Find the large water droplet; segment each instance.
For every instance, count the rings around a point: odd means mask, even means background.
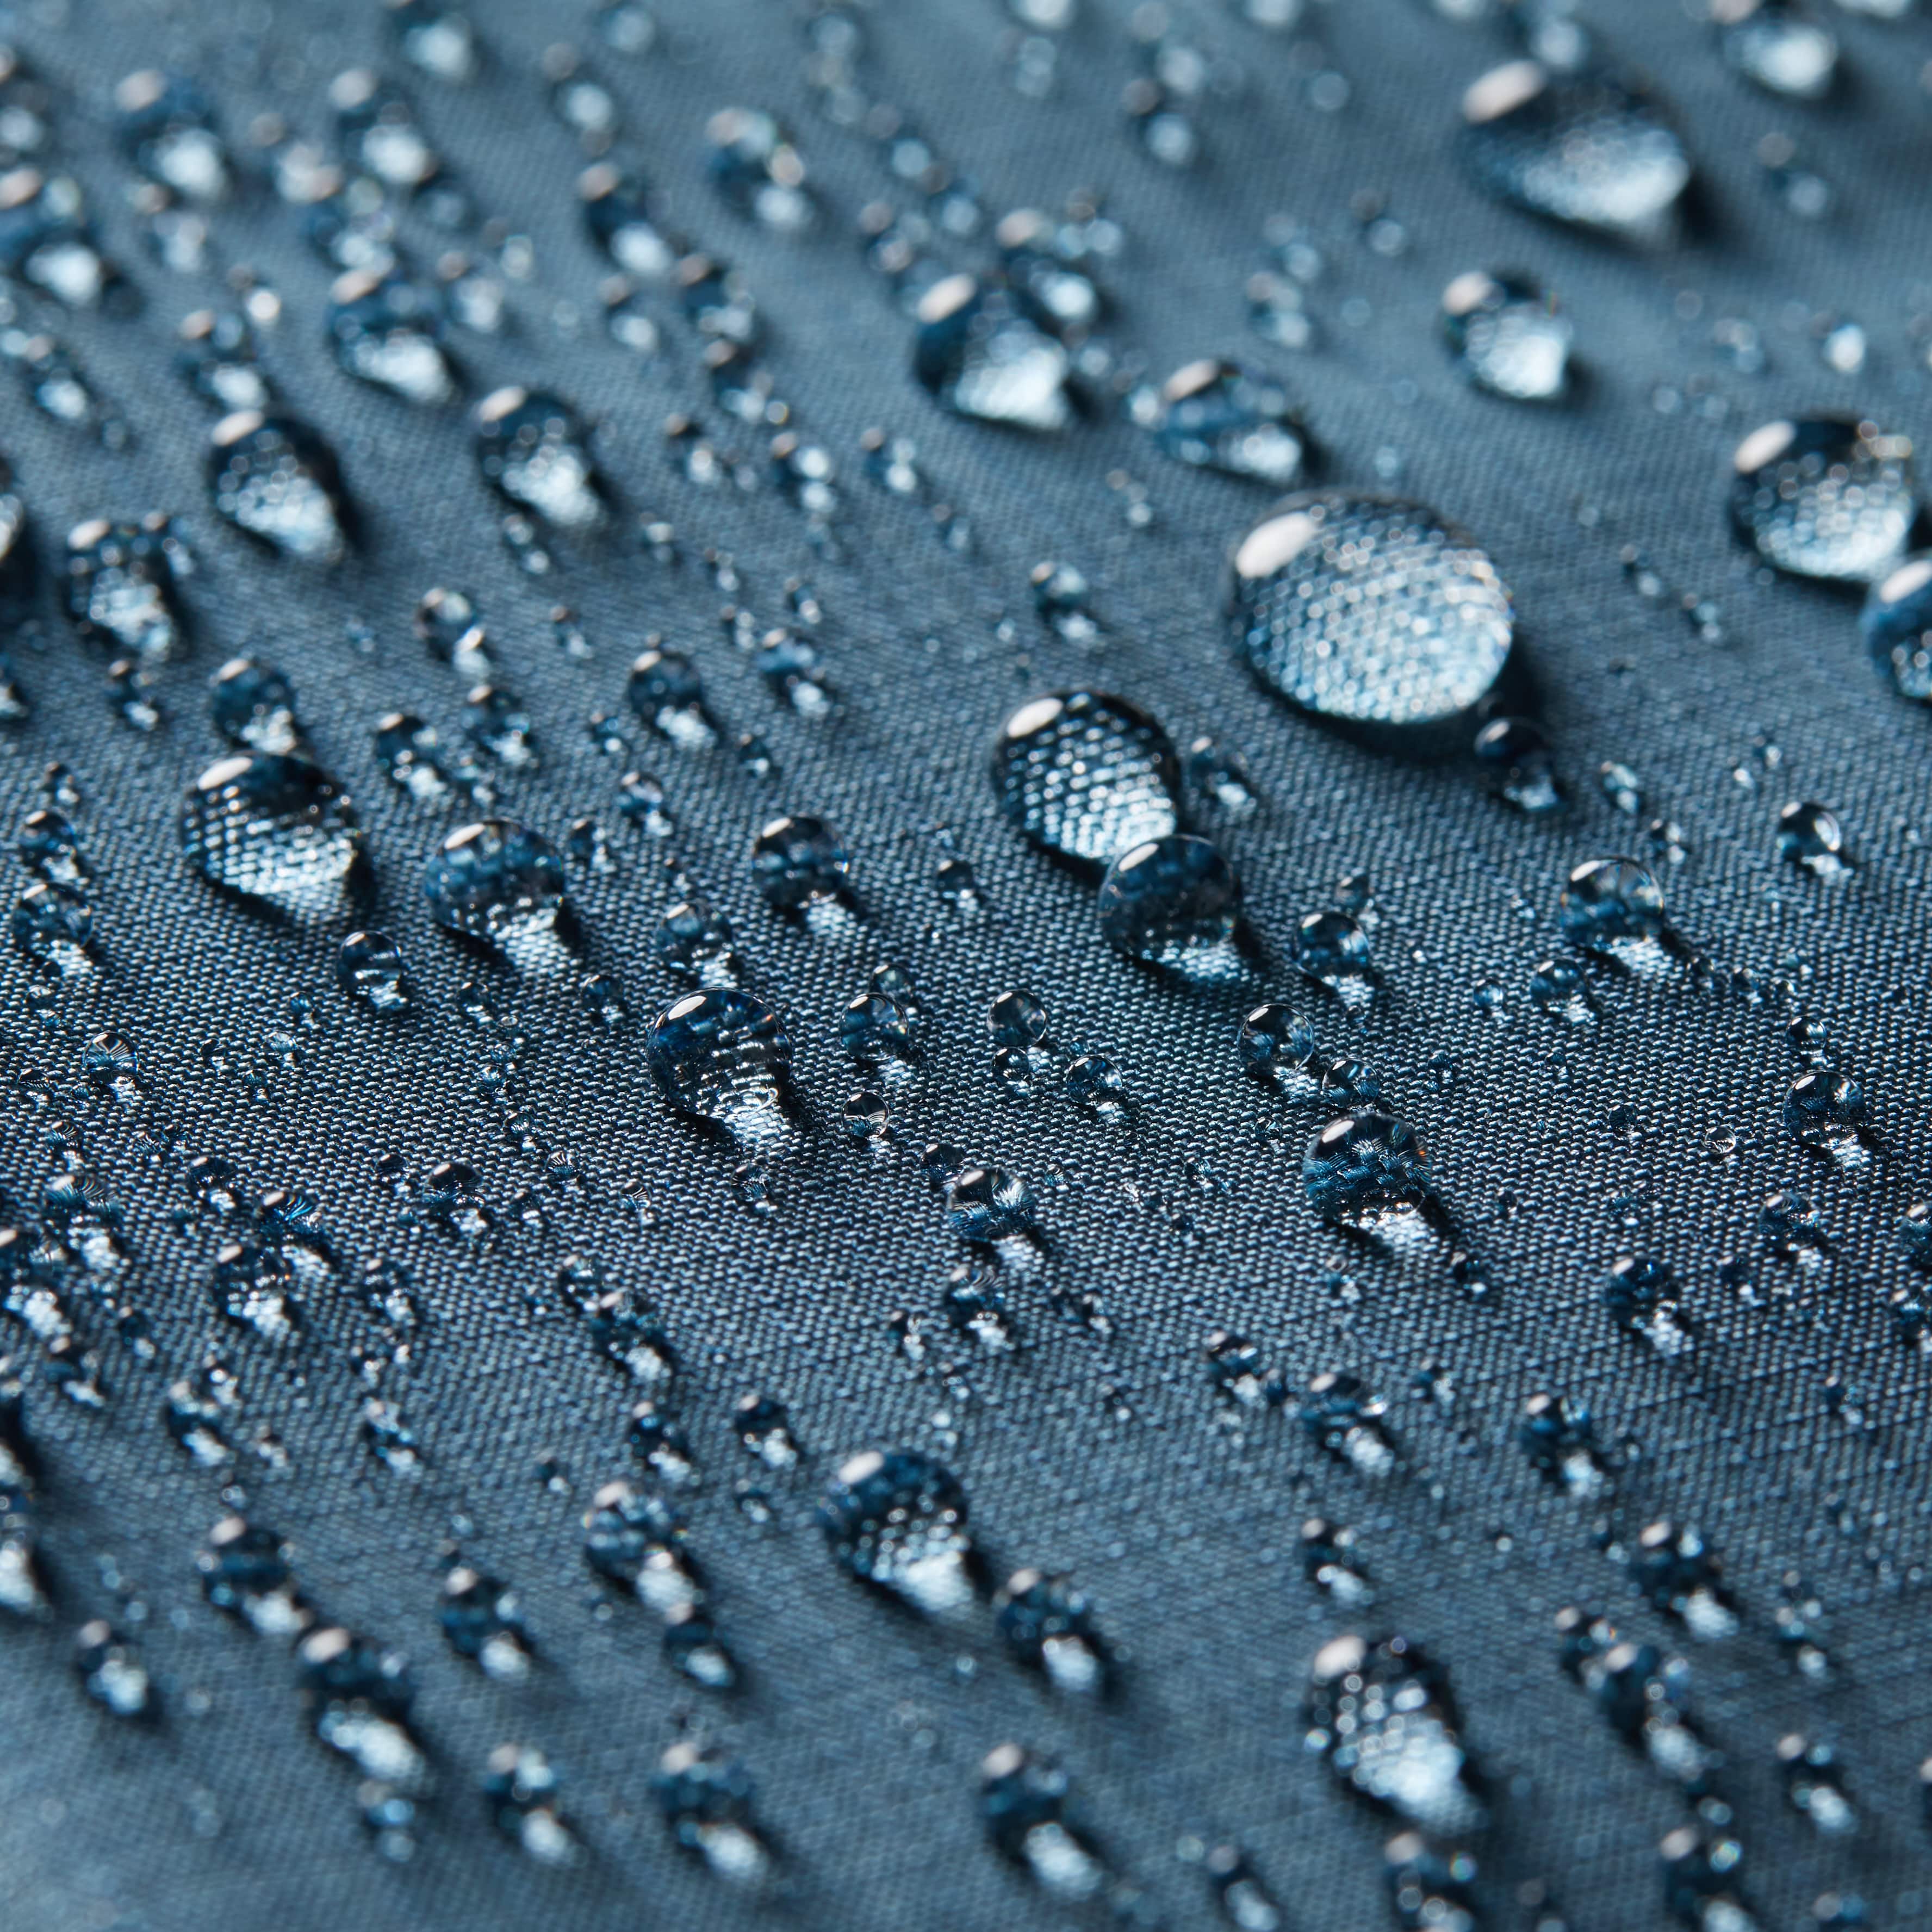
[[[1036,844],[1078,858],[1103,864],[1130,847],[1171,834],[1178,829],[1178,765],[1172,744],[1157,721],[1124,698],[1081,689],[1033,700],[1007,719],[994,747],[991,772],[1007,817]]]
[[[1510,596],[1486,555],[1470,539],[1421,506],[1390,498],[1331,490],[1290,498],[1243,537],[1234,554],[1228,609],[1234,646],[1265,682],[1298,706],[1341,720],[1401,727],[1438,722],[1468,710],[1492,687],[1509,656],[1514,634]]]
[[[954,1610],[971,1600],[973,1546],[966,1529],[968,1500],[958,1479],[944,1466],[916,1450],[864,1452],[846,1461],[829,1484],[818,1518],[834,1559],[848,1574],[900,1596],[931,1615]]]
[[[1057,1762],[1040,1757],[1016,1744],[1004,1744],[990,1752],[981,1766],[980,1808],[993,1845],[1050,1895],[1073,1904],[1092,1899],[1107,1882],[1108,1869],[1099,1845],[1072,1810],[1068,1776]]]
[[[434,917],[448,930],[513,949],[518,943],[550,932],[562,905],[566,880],[561,860],[548,838],[514,820],[491,818],[460,828],[449,834],[425,866],[422,886]]]
[[[208,484],[215,509],[227,522],[284,555],[307,561],[332,563],[343,554],[350,538],[351,515],[334,453],[318,431],[292,418],[250,410],[236,412],[217,424],[212,434],[208,464]]]
[[[1192,975],[1225,975],[1239,969],[1232,944],[1237,921],[1240,886],[1232,867],[1211,842],[1190,835],[1173,833],[1135,846],[1115,860],[1102,879],[1096,904],[1102,932],[1113,947],[1129,957]]]
[[[1070,370],[1066,350],[1018,312],[1004,291],[986,289],[968,274],[946,276],[929,289],[920,304],[914,369],[921,382],[946,407],[963,416],[1043,431],[1061,429],[1072,418],[1064,385]]]
[[[210,718],[222,736],[238,746],[268,754],[286,754],[296,750],[302,732],[296,718],[293,688],[282,672],[248,658],[236,658],[222,666],[209,683]]]
[[[225,759],[204,772],[188,793],[178,823],[182,848],[191,866],[217,885],[295,909],[333,904],[359,850],[360,836],[348,796],[321,769],[298,756],[255,753]]]
[[[1564,390],[1573,331],[1568,320],[1557,313],[1555,302],[1525,278],[1472,271],[1457,277],[1444,291],[1442,305],[1444,334],[1462,372],[1476,386],[1512,400],[1547,400],[1562,396]]]
[[[746,1126],[776,1112],[792,1058],[791,1042],[782,1021],[770,1007],[742,991],[716,989],[691,994],[674,1002],[651,1022],[646,1039],[651,1071],[670,1103],[681,1112],[728,1126]]]
[[[1478,182],[1496,197],[1562,221],[1645,238],[1656,230],[1690,182],[1690,164],[1681,141],[1647,95],[1609,74],[1555,76],[1535,61],[1518,61],[1493,70],[1473,84],[1463,98],[1463,155]]]
[[[1874,424],[1828,418],[1774,421],[1746,436],[1735,452],[1729,506],[1738,537],[1776,568],[1802,576],[1866,583],[1886,577],[1904,551],[1918,508],[1910,440],[1882,433]]]

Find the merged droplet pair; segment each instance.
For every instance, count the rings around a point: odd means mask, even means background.
[[[1006,721],[994,747],[991,774],[1004,813],[1034,845],[1088,866],[1106,866],[1096,907],[1102,931],[1109,944],[1126,956],[1197,977],[1231,971],[1240,890],[1232,867],[1211,842],[1180,831],[1180,764],[1166,731],[1150,716],[1122,698],[1084,689],[1053,694],[1025,704]]]

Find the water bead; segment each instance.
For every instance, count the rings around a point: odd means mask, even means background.
[[[946,408],[964,416],[1040,431],[1058,430],[1071,421],[1072,410],[1065,387],[1071,366],[1063,345],[1018,312],[1004,291],[985,288],[971,275],[958,273],[934,283],[919,303],[914,366],[917,379]]]
[[[182,850],[192,868],[212,882],[243,894],[293,905],[323,903],[335,898],[360,849],[360,835],[350,800],[333,780],[308,760],[295,756],[251,752],[225,759],[206,770],[189,790],[181,810],[178,827]]]
[[[1830,418],[1774,421],[1755,430],[1738,444],[1733,457],[1729,512],[1737,536],[1774,568],[1797,575],[1855,582],[1874,581],[1891,573],[1904,550],[1918,508],[1910,439],[1882,433],[1873,423]]]
[[[829,1484],[819,1510],[819,1522],[835,1562],[847,1574],[896,1594],[929,1613],[952,1609],[970,1598],[972,1544],[966,1528],[969,1510],[965,1491],[950,1469],[918,1450],[866,1451],[844,1462]]]
[[[1313,1025],[1294,1008],[1285,1004],[1270,1002],[1254,1008],[1242,1021],[1237,1038],[1238,1050],[1244,1070],[1256,1078],[1276,1082],[1306,1069],[1317,1048]]]
[[[1712,0],[1709,9],[1725,58],[1740,74],[1770,93],[1800,100],[1816,100],[1830,92],[1836,73],[1838,51],[1835,38],[1785,0]]]
[[[1412,1220],[1433,1204],[1435,1191],[1426,1168],[1426,1156],[1412,1126],[1388,1115],[1366,1112],[1333,1120],[1311,1138],[1301,1162],[1304,1190],[1310,1205],[1318,1218],[1365,1233],[1384,1232]]]
[[[1509,400],[1544,401],[1562,397],[1567,386],[1568,359],[1574,332],[1568,320],[1557,312],[1555,302],[1524,278],[1472,271],[1457,277],[1444,290],[1442,303],[1444,333],[1462,372],[1478,387]]]
[[[94,518],[74,526],[66,540],[64,598],[68,614],[82,637],[157,663],[176,655],[184,640],[185,626],[176,587],[187,566],[186,553],[169,519],[155,513],[134,525]]]
[[[572,406],[554,394],[512,386],[495,391],[477,406],[476,443],[478,464],[484,481],[510,503],[559,528],[586,530],[604,522],[608,509],[604,484],[589,452],[587,430]]]
[[[1902,695],[1922,703],[1932,703],[1932,552],[1912,556],[1874,584],[1859,617],[1861,633],[1874,660],[1887,673]]]
[[[350,542],[352,514],[334,452],[317,430],[291,418],[244,410],[223,418],[212,432],[208,460],[208,488],[217,513],[237,529],[280,554],[303,561],[328,563],[340,560]]]
[[[1654,947],[1666,934],[1664,895],[1654,875],[1638,862],[1628,858],[1611,858],[1583,862],[1572,871],[1558,899],[1558,922],[1566,938],[1586,950],[1617,956],[1633,946]]]
[[[404,959],[394,939],[379,930],[353,932],[344,939],[338,953],[337,975],[339,986],[350,998],[379,1014],[396,1014],[407,1011],[412,1004]]]
[[[850,865],[850,853],[835,830],[823,819],[802,813],[771,820],[761,829],[752,848],[753,879],[769,904],[782,912],[797,912],[815,902],[836,898],[844,890]]]
[[[1838,818],[1828,808],[1813,802],[1788,802],[1780,812],[1778,838],[1779,852],[1789,862],[1802,867],[1820,878],[1838,878],[1851,869],[1852,862]]]
[[[1096,901],[1096,914],[1102,934],[1114,949],[1134,959],[1185,971],[1204,970],[1228,947],[1237,925],[1240,886],[1232,866],[1211,842],[1190,835],[1173,833],[1136,845],[1114,861],[1102,880]]]
[[[726,916],[701,898],[694,898],[676,902],[663,914],[652,935],[652,951],[662,964],[680,977],[706,983],[729,974],[734,938],[731,926]]]
[[[1046,1042],[1049,1028],[1048,1015],[1044,1004],[1030,992],[1016,989],[1000,994],[990,1004],[988,1024],[996,1046],[1024,1052]]]
[[[1179,767],[1173,745],[1156,720],[1125,699],[1090,690],[1075,690],[1032,700],[1009,717],[993,747],[992,781],[1006,816],[1036,845],[1078,859],[1103,864],[1128,848],[1177,831]]]
[[[566,880],[561,860],[548,838],[514,820],[493,818],[459,827],[448,835],[425,866],[422,887],[437,924],[463,935],[500,944],[550,929],[563,904]]]
[[[649,1024],[646,1045],[650,1069],[667,1100],[681,1112],[726,1125],[751,1114],[775,1108],[792,1059],[792,1042],[774,1010],[741,990],[716,988],[687,994],[665,1007]]]
[[[1690,183],[1692,166],[1682,142],[1649,97],[1635,86],[1602,70],[1574,76],[1553,74],[1535,61],[1522,60],[1496,68],[1472,85],[1463,98],[1461,145],[1464,160],[1479,184],[1497,198],[1564,223],[1644,238],[1656,231]]]
[[[1237,650],[1268,686],[1300,706],[1340,721],[1400,727],[1431,724],[1466,711],[1492,688],[1508,660],[1514,636],[1510,596],[1486,555],[1468,538],[1422,506],[1393,498],[1336,490],[1289,498],[1244,536],[1234,552],[1227,605],[1230,635]]]
[[[358,269],[344,274],[332,286],[326,320],[326,334],[338,366],[352,377],[416,404],[434,406],[452,400],[458,388],[454,370],[440,343],[441,309],[437,298],[399,274]]]
[[[1310,454],[1310,442],[1281,384],[1258,371],[1208,358],[1178,369],[1161,387],[1148,412],[1148,426],[1161,449],[1178,461],[1288,489],[1300,480]]]
[[[229,660],[209,682],[210,718],[222,736],[236,745],[266,753],[284,754],[296,750],[301,738],[301,728],[296,716],[294,691],[287,678],[277,669],[244,657]]]

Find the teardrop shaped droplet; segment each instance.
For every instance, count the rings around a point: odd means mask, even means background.
[[[928,1613],[942,1613],[969,1602],[973,1593],[967,1493],[950,1469],[918,1450],[866,1451],[844,1462],[828,1486],[818,1518],[835,1562],[849,1575],[890,1592]]]
[[[187,566],[186,552],[170,519],[157,513],[134,525],[94,518],[73,527],[66,542],[64,602],[70,617],[81,636],[154,663],[176,655],[184,641],[185,623],[176,590],[178,578]]]
[[[1795,575],[1868,583],[1887,575],[1902,556],[1918,508],[1910,439],[1848,419],[1814,418],[1774,421],[1746,436],[1736,450],[1730,500],[1731,519],[1737,536],[1773,567]]]
[[[1096,909],[1103,935],[1116,950],[1133,958],[1194,975],[1225,974],[1238,969],[1231,944],[1237,920],[1240,886],[1232,868],[1216,847],[1205,839],[1177,832],[1135,846],[1115,860],[1102,881]]]
[[[1124,698],[1079,689],[1033,700],[1012,714],[1002,728],[992,753],[992,777],[1007,818],[1035,844],[1082,860],[1104,864],[1124,850],[1178,830],[1179,768],[1173,745],[1156,720]]]
[[[1310,441],[1281,383],[1260,371],[1210,357],[1189,364],[1172,374],[1152,398],[1146,412],[1148,426],[1161,449],[1178,461],[1288,489],[1300,480],[1310,455]]]
[[[1311,1138],[1304,1156],[1301,1176],[1309,1204],[1319,1218],[1366,1233],[1388,1234],[1414,1222],[1430,1208],[1435,1198],[1424,1150],[1408,1124],[1387,1115],[1367,1112],[1334,1120]]]
[[[1288,499],[1244,536],[1234,552],[1228,596],[1229,630],[1236,647],[1263,680],[1292,702],[1329,718],[1364,724],[1409,727],[1443,721],[1470,708],[1492,688],[1508,658],[1514,636],[1511,598],[1488,556],[1468,537],[1422,506],[1390,497],[1325,490]]]
[[[1745,78],[1771,93],[1800,100],[1818,100],[1830,92],[1835,76],[1838,56],[1837,40],[1822,26],[1806,16],[1787,0],[1712,0],[1709,10],[1726,61]]]
[[[1568,319],[1556,311],[1556,302],[1525,278],[1472,271],[1457,277],[1444,290],[1442,306],[1444,334],[1462,371],[1474,386],[1499,396],[1520,400],[1549,400],[1564,392],[1573,330]]]
[[[754,842],[751,860],[754,880],[769,904],[782,912],[800,912],[817,902],[837,898],[844,890],[850,865],[850,853],[837,832],[826,821],[812,814],[798,814],[772,820],[761,829]]]
[[[360,836],[349,798],[320,768],[299,756],[251,753],[226,759],[208,768],[190,789],[180,813],[179,833],[183,852],[194,869],[218,885],[294,909],[334,904],[360,848]]]
[[[1557,76],[1534,61],[1522,60],[1496,68],[1474,82],[1464,97],[1462,145],[1465,160],[1478,183],[1496,197],[1560,221],[1643,238],[1657,230],[1689,184],[1692,168],[1682,142],[1647,94],[1605,72]]]
[[[350,271],[332,286],[325,322],[328,339],[338,364],[346,374],[412,404],[432,406],[449,401],[457,393],[456,375],[440,342],[440,308],[434,296],[398,274]]]
[[[1060,343],[1019,314],[1004,291],[985,288],[970,274],[957,274],[935,283],[920,302],[914,368],[918,379],[945,407],[961,416],[1041,431],[1058,430],[1071,421],[1072,410],[1064,386],[1070,370],[1067,352]]]
[[[352,517],[334,453],[318,431],[292,418],[248,410],[223,418],[212,431],[208,466],[209,490],[218,514],[234,526],[284,556],[310,562],[334,562],[350,543]]]
[[[495,391],[478,406],[476,444],[478,464],[485,482],[509,502],[558,528],[584,530],[601,524],[607,513],[604,484],[589,452],[587,430],[573,408],[555,395],[513,386]]]
[[[1664,894],[1654,874],[1634,860],[1615,857],[1585,862],[1572,870],[1559,898],[1558,922],[1565,936],[1574,944],[1636,964],[1658,953],[1666,933]]]

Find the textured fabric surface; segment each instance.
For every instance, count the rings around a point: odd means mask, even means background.
[[[816,111],[798,15],[752,1],[658,0],[657,46],[628,58],[599,38],[583,1],[474,6],[484,72],[464,88],[410,74],[374,6],[217,7],[73,0],[8,10],[5,32],[56,86],[60,154],[147,300],[140,320],[21,304],[55,329],[134,432],[106,451],[15,400],[6,446],[50,577],[72,524],[152,510],[179,515],[199,561],[183,592],[194,645],[155,675],[164,722],[145,734],[113,716],[88,650],[44,590],[37,622],[9,644],[34,708],[0,742],[0,805],[10,829],[56,758],[83,794],[100,971],[62,990],[51,1030],[4,983],[8,1219],[31,1226],[62,1119],[119,1205],[130,1260],[117,1292],[145,1313],[160,1351],[144,1365],[116,1338],[82,1270],[72,1300],[112,1390],[100,1412],[64,1402],[20,1336],[56,1615],[5,1631],[0,1676],[0,1873],[16,1928],[740,1924],[761,1912],[838,1932],[1054,1921],[987,1844],[974,1800],[977,1766],[1012,1738],[1061,1756],[1117,1865],[1174,1925],[1214,1922],[1202,1875],[1175,1856],[1187,1834],[1249,1847],[1288,1921],[1310,1929],[1384,1924],[1382,1821],[1349,1804],[1305,1749],[1299,1713],[1310,1658],[1329,1636],[1396,1629],[1448,1664],[1498,1822],[1478,1848],[1490,1923],[1514,1926],[1538,1880],[1584,1929],[1662,1922],[1657,1846],[1688,1814],[1558,1668],[1552,1618],[1567,1604],[1684,1652],[1700,1724],[1724,1755],[1746,1890],[1766,1926],[1808,1923],[1811,1900],[1858,1891],[1880,1927],[1932,1912],[1916,1767],[1932,1748],[1932,1690],[1920,1636],[1927,1550],[1926,1367],[1894,1340],[1895,1217],[1924,1184],[1924,718],[1891,692],[1862,655],[1854,598],[1759,579],[1724,522],[1725,465],[1759,422],[1795,410],[1930,429],[1923,25],[1828,10],[1850,82],[1801,108],[1750,92],[1673,0],[1600,10],[1618,51],[1660,78],[1700,170],[1697,232],[1660,253],[1618,249],[1498,208],[1453,160],[1460,90],[1514,44],[1498,28],[1459,26],[1408,0],[1307,8],[1285,36],[1204,4],[1190,31],[1239,64],[1198,112],[1204,154],[1192,170],[1162,168],[1119,110],[1136,69],[1124,8],[1094,4],[1061,41],[1052,91],[1034,100],[1009,82],[1012,19],[989,0],[875,8],[864,14],[867,94],[896,105],[976,179],[989,216],[1096,189],[1126,238],[1102,334],[1156,376],[1205,353],[1272,368],[1324,451],[1326,475],[1425,501],[1485,545],[1512,589],[1539,712],[1574,799],[1566,816],[1534,821],[1487,794],[1472,766],[1408,761],[1336,739],[1258,690],[1216,614],[1226,550],[1266,493],[1184,470],[1112,413],[1021,440],[942,416],[910,374],[911,322],[862,266],[856,211],[893,188],[873,142]],[[525,576],[504,550],[460,412],[416,410],[351,382],[320,339],[330,270],[302,243],[300,215],[264,189],[212,215],[206,272],[171,273],[142,251],[109,97],[140,66],[196,74],[241,152],[256,115],[332,140],[325,94],[344,68],[373,60],[405,78],[424,124],[486,217],[530,239],[528,278],[510,284],[512,327],[452,338],[475,392],[540,382],[573,399],[632,514],[676,526],[668,564],[627,532],[599,546],[560,541],[548,578]],[[370,735],[384,712],[416,711],[460,739],[464,683],[410,634],[416,600],[434,584],[472,592],[538,734],[542,768],[502,782],[503,808],[553,837],[594,813],[617,869],[570,877],[585,964],[614,973],[640,1021],[677,990],[652,961],[666,850],[733,919],[752,983],[782,1007],[796,1042],[800,1118],[754,1214],[734,1190],[744,1154],[672,1117],[652,1089],[637,1023],[605,1031],[568,979],[506,967],[437,932],[419,890],[452,815],[414,806],[383,779]],[[1024,698],[1083,682],[1238,751],[1264,801],[1221,838],[1245,886],[1250,976],[1204,989],[1123,963],[1100,935],[1090,883],[1041,859],[998,814],[986,748]],[[573,178],[586,158],[545,104],[542,50],[580,44],[678,225],[743,272],[769,322],[776,390],[839,466],[836,556],[807,543],[800,512],[763,482],[762,436],[727,424],[669,298],[646,297],[666,345],[642,365],[608,338]],[[372,900],[355,921],[399,938],[420,990],[418,1012],[386,1025],[333,982],[346,921],[286,924],[221,897],[183,862],[177,801],[221,748],[204,686],[244,647],[282,668],[368,832]],[[1413,1122],[1491,1285],[1472,1298],[1438,1252],[1400,1261],[1338,1238],[1304,1201],[1299,1155],[1325,1115],[1258,1094],[1234,1044],[1240,1014],[1264,996],[1306,1000],[1338,1048],[1353,1024],[1334,1002],[1294,989],[1294,921],[1365,873],[1387,986],[1357,1043]],[[958,1473],[992,1570],[1071,1571],[1127,1656],[1118,1700],[1055,1698],[1002,1652],[985,1610],[935,1628],[868,1596],[829,1562],[811,1506],[848,1453],[904,1443]],[[193,1558],[226,1482],[292,1542],[303,1588],[412,1660],[440,1790],[404,1865],[371,1850],[356,1817],[354,1774],[308,1736],[276,1641],[232,1627],[202,1604]],[[746,1683],[706,1698],[658,1656],[656,1620],[584,1568],[580,1519],[592,1492],[628,1472],[625,1418],[636,1394],[550,1285],[569,1255],[649,1291],[684,1362],[679,1408],[705,1480],[688,1500],[714,1604]],[[334,440],[368,533],[333,572],[268,560],[215,518],[202,477],[206,420],[169,370],[173,328],[244,265],[280,292],[263,361],[292,406]],[[1684,833],[1672,918],[1720,970],[1713,988],[1602,976],[1600,1024],[1572,1034],[1532,1006],[1528,981],[1559,950],[1555,902],[1580,860],[1635,847],[1643,826],[1616,814],[1592,775],[1619,759]],[[1588,1402],[1606,1443],[1628,1438],[1622,1520],[1696,1522],[1721,1556],[1743,1628],[1694,1643],[1638,1599],[1588,1509],[1544,1485],[1518,1451],[1526,1396],[1553,1388]],[[235,1162],[244,1190],[310,1190],[343,1261],[339,1283],[307,1290],[311,1333],[284,1352],[214,1312],[207,1285],[221,1240],[176,1165],[146,1159],[137,1130]],[[1042,1258],[1008,1271],[1024,1347],[994,1358],[953,1335],[941,1313],[947,1234],[916,1152],[944,1138],[1032,1180]],[[1574,319],[1580,391],[1529,410],[1475,394],[1437,334],[1444,284],[1470,267],[1523,267],[1555,289]],[[654,1813],[648,1780],[680,1720],[722,1740],[755,1778],[760,1817],[784,1846],[788,1898],[754,1907],[679,1854]],[[1201,1344],[1238,1329],[1298,1391],[1311,1376],[1351,1369],[1389,1399],[1402,1466],[1375,1483],[1326,1459],[1285,1414],[1228,1422],[1209,1389]],[[701,174],[706,118],[730,104],[769,106],[792,126],[824,203],[817,232],[795,239],[733,213]],[[903,959],[932,1012],[914,1076],[889,1089],[898,1139],[876,1155],[838,1118],[860,1082],[838,1046],[838,1017],[878,963]],[[1884,1146],[1856,1170],[1808,1157],[1782,1126],[1789,977],[1866,1087]],[[414,1478],[364,1448],[352,1352],[372,1331],[350,1292],[380,1255],[412,1270],[430,1320],[406,1372],[390,1372],[422,1448]],[[991,1066],[986,1009],[1011,986],[1119,1064],[1133,1100],[1126,1124],[1090,1119],[1050,1083],[1016,1099]],[[753,889],[753,833],[782,811],[822,814],[852,849],[864,917],[814,932],[773,916]],[[623,702],[631,656],[659,631],[697,662],[732,733],[755,730],[776,772],[651,741]],[[474,1792],[486,1756],[506,1739],[542,1746],[590,1856],[540,1870],[491,1832]],[[448,1545],[514,1585],[542,1660],[521,1687],[487,1682],[437,1628]],[[802,575],[823,603],[814,641],[838,704],[814,721],[773,700],[718,607],[787,621],[784,584]],[[480,975],[528,1037],[525,1111],[580,1178],[547,1176],[479,1092],[457,988]],[[1243,293],[1271,216],[1318,237],[1328,272],[1308,292],[1317,341],[1299,356],[1250,332]],[[242,1378],[241,1456],[226,1474],[194,1468],[164,1432],[165,1386],[220,1341]],[[69,1667],[74,1629],[107,1615],[140,1645],[166,1707],[153,1730],[116,1724],[83,1697]],[[1660,1257],[1706,1326],[1676,1361],[1616,1331],[1599,1283],[1620,1252]],[[731,1405],[748,1388],[784,1397],[808,1466],[772,1483],[775,1520],[740,1512]],[[502,1228],[470,1246],[412,1224],[381,1166],[461,1160]],[[1786,1805],[1774,1746],[1793,1731],[1836,1746],[1864,1823],[1834,1844]],[[936,493],[971,522],[960,555],[867,480],[859,438],[874,425],[914,439]],[[1302,1574],[1300,1525],[1317,1511],[1356,1529],[1377,1590],[1369,1612],[1324,1598]],[[1828,803],[1863,862],[1836,887],[1778,856],[1787,797]],[[1106,629],[1096,652],[1047,628],[1027,574],[1044,559],[1077,566]],[[661,434],[680,409],[756,462],[760,485],[701,489]],[[1820,1687],[1774,1641],[1780,1579],[1802,1570],[1827,1607]],[[148,1094],[134,1114],[88,1096],[82,1042],[104,1027],[134,1042]],[[1776,1260],[1759,1225],[1767,1194],[1816,1200],[1832,1244],[1820,1264]],[[1805,220],[1773,193],[1756,155],[1784,132],[1836,194],[1829,218]],[[676,830],[666,842],[617,810],[619,776],[662,779]],[[1862,374],[1821,358],[1820,319],[1854,320],[1870,340]],[[940,898],[934,874],[956,850],[991,908],[969,919]],[[1375,194],[1408,232],[1389,257],[1366,244],[1352,202]],[[1760,332],[1767,366],[1744,374],[1714,338],[1736,318]],[[1722,639],[1699,636],[1673,607],[1683,591],[1715,598]],[[548,611],[577,610],[594,655],[564,656]],[[1635,546],[1671,587],[1646,599],[1619,562]],[[908,1364],[887,1317],[909,1310],[928,1342]],[[608,712],[634,748],[608,755],[585,721]],[[1123,516],[1124,470],[1150,493],[1150,527]],[[246,1446],[265,1424],[289,1468],[263,1468]],[[452,238],[403,217],[412,257]],[[742,586],[728,593],[700,560],[728,551]]]

